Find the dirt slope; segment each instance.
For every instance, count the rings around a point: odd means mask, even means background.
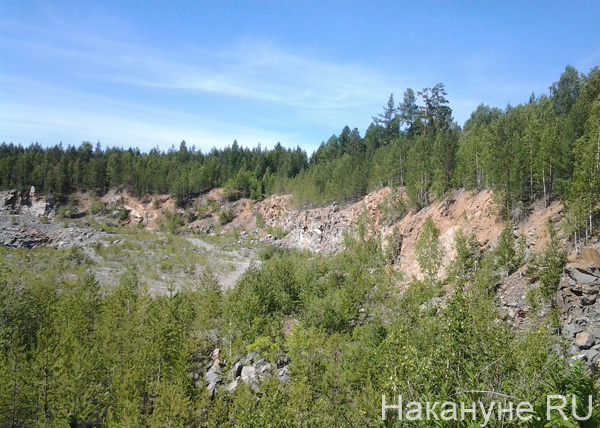
[[[504,226],[503,220],[498,214],[491,191],[470,192],[462,190],[454,191],[449,198],[431,205],[419,211],[411,211],[399,221],[389,226],[381,224],[381,207],[386,197],[391,191],[388,187],[367,195],[362,201],[342,207],[332,205],[327,207],[303,210],[293,210],[290,196],[275,196],[256,204],[256,211],[261,213],[267,225],[272,227],[280,226],[288,233],[281,243],[287,247],[307,249],[316,252],[334,253],[344,250],[344,234],[352,230],[357,224],[362,214],[374,225],[383,245],[396,226],[402,237],[402,249],[394,267],[410,277],[422,278],[415,256],[415,246],[426,218],[431,217],[440,231],[440,240],[445,252],[443,268],[454,258],[453,242],[455,233],[461,229],[475,235],[482,249],[495,245]],[[528,250],[538,250],[546,244],[548,238],[547,225],[548,218],[557,224],[562,218],[562,204],[557,201],[546,208],[541,202],[535,204],[530,214],[515,225],[514,236],[525,236]]]

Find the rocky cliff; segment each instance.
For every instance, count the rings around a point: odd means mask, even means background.
[[[423,279],[415,257],[415,247],[425,220],[430,216],[440,230],[440,241],[445,251],[442,268],[446,267],[455,255],[454,248],[454,234],[461,229],[465,232],[474,234],[483,251],[495,246],[505,223],[498,213],[491,191],[470,192],[462,190],[454,191],[448,198],[417,211],[412,209],[395,221],[384,221],[383,215],[391,193],[391,189],[385,188],[368,195],[361,201],[343,207],[336,204],[327,207],[299,210],[293,209],[291,196],[275,196],[256,204],[255,210],[262,215],[267,225],[273,227],[281,227],[287,234],[280,243],[287,247],[305,249],[316,252],[335,253],[344,250],[344,234],[353,232],[360,221],[370,224],[372,232],[377,234],[383,246],[395,228],[401,237],[401,248],[393,267],[408,276]],[[563,206],[558,200],[546,208],[541,202],[536,204],[515,223],[513,232],[516,238],[522,236],[529,252],[537,251],[545,246],[548,240],[547,222],[549,220],[558,225],[562,219]]]

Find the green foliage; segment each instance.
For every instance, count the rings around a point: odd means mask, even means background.
[[[244,197],[259,199],[277,192],[293,193],[295,205],[304,206],[334,202],[351,202],[382,186],[405,187],[408,203],[418,209],[428,205],[433,198],[442,199],[453,186],[475,189],[491,188],[506,219],[541,197],[547,205],[557,196],[567,199],[567,215],[570,233],[576,240],[589,238],[594,231],[597,213],[595,207],[600,198],[600,186],[596,169],[600,96],[600,70],[596,67],[585,76],[569,65],[557,82],[550,87],[550,95],[531,96],[529,103],[503,109],[479,105],[461,130],[454,122],[445,87],[440,83],[417,92],[406,88],[402,102],[395,106],[393,94],[362,137],[357,129],[346,126],[321,144],[309,158],[300,148],[287,149],[278,144],[270,150],[241,148],[235,140],[231,146],[203,153],[183,143],[164,152],[157,149],[142,154],[138,149],[101,148],[85,142],[78,146],[43,148],[37,144],[26,147],[4,143],[0,144],[0,188],[25,188],[33,184],[38,192],[53,195],[56,201],[65,201],[75,189],[101,194],[108,188],[126,188],[137,196],[153,193],[170,193],[180,207],[185,207],[193,197],[217,187],[223,187],[225,199],[231,201]],[[69,217],[69,210],[65,209],[60,213]]]
[[[76,218],[81,213],[79,200],[72,194],[68,199],[68,203],[58,208],[56,216],[57,220]]]
[[[106,208],[106,204],[103,202],[98,198],[94,198],[90,207],[90,210],[91,214],[96,215],[100,214],[104,212]]]
[[[479,243],[474,235],[465,233],[462,229],[459,229],[454,236],[454,248],[456,252],[456,256],[449,268],[448,278],[457,285],[464,286],[469,279],[471,279],[475,271],[479,256]]]
[[[392,234],[388,238],[384,250],[384,258],[386,263],[393,264],[400,255],[402,250],[403,236],[400,232],[397,226],[395,226],[392,231]]]
[[[436,225],[428,217],[417,242],[417,258],[427,281],[415,282],[400,294],[396,275],[383,267],[396,256],[402,242],[395,231],[384,248],[373,232],[375,226],[363,216],[343,253],[329,256],[263,249],[261,266],[253,265],[233,288],[223,292],[214,273],[204,269],[189,283],[178,284],[177,271],[208,258],[205,252],[190,251],[187,240],[169,235],[166,240],[142,231],[130,231],[121,245],[97,246],[97,253],[111,262],[142,266],[125,272],[114,289],[102,288],[90,273],[95,263],[81,250],[0,251],[0,426],[78,426],[181,427],[376,426],[380,421],[381,394],[425,401],[444,401],[473,390],[494,391],[536,402],[536,413],[545,418],[544,393],[599,397],[595,376],[565,360],[552,318],[515,330],[501,319],[493,291],[500,272],[511,273],[523,263],[523,239],[516,243],[509,223],[503,231],[497,249],[481,256],[474,238],[459,231],[455,237],[456,257],[450,268],[448,282],[463,285],[454,289],[436,281],[443,254]],[[407,92],[398,107],[392,97],[363,137],[348,127],[322,144],[309,159],[301,149],[244,149],[235,142],[228,148],[202,153],[183,144],[166,152],[94,148],[87,142],[76,148],[0,145],[0,187],[33,186],[67,204],[62,214],[68,219],[68,196],[75,188],[103,193],[109,187],[127,187],[135,195],[170,192],[180,205],[186,205],[192,196],[223,185],[228,199],[249,196],[259,199],[276,191],[292,191],[298,205],[351,201],[376,188],[406,186],[406,202],[395,190],[382,206],[382,222],[393,225],[410,205],[420,208],[445,194],[451,184],[475,189],[492,188],[507,218],[539,197],[549,204],[554,196],[567,196],[568,233],[589,238],[594,231],[600,192],[597,174],[598,115],[600,80],[597,68],[584,77],[570,67],[551,88],[550,97],[532,98],[530,103],[502,110],[480,106],[461,130],[454,125],[443,85]],[[269,374],[256,391],[243,383],[232,393],[220,389],[213,398],[206,391],[203,376],[209,354],[220,346],[224,379],[237,358],[256,350],[275,367],[279,355],[289,357],[289,380],[285,385]],[[538,258],[543,293],[551,296],[564,263],[564,254],[552,229],[550,245]],[[169,285],[165,293],[149,294],[144,279],[149,263],[169,270]],[[530,426],[599,426],[597,406],[589,423],[532,420]],[[199,217],[218,212],[218,202],[210,201],[196,209]],[[182,217],[168,212],[166,228],[176,232],[183,223]],[[135,253],[135,241],[146,250],[146,260]],[[123,221],[123,207],[111,207]],[[481,399],[481,395],[470,393],[466,398]]]
[[[567,253],[558,239],[555,228],[550,221],[548,224],[548,230],[550,238],[550,241],[545,251],[541,257],[540,270],[541,268],[540,280],[543,294],[549,297],[553,295],[557,289],[557,287],[565,265],[567,261]]]
[[[184,224],[183,218],[177,213],[166,209],[163,213],[163,228],[169,232],[175,234],[179,233]]]
[[[219,218],[218,216],[220,226],[221,225],[224,225],[232,221],[234,217],[233,210],[231,207],[227,206],[223,208],[219,214]]]
[[[260,229],[264,229],[265,227],[265,222],[262,213],[258,212],[256,215],[256,227]]]
[[[406,214],[408,210],[403,194],[397,190],[393,190],[390,194],[386,195],[380,206],[381,215],[380,220],[381,225],[386,226],[390,226],[402,219]]]
[[[501,233],[498,244],[495,250],[495,253],[498,267],[504,270],[505,275],[508,276],[518,268],[517,253],[515,249],[515,239],[513,235],[513,229],[511,224],[507,222]]]
[[[574,368],[548,350],[557,348],[558,338],[551,335],[544,321],[530,329],[514,330],[500,320],[493,291],[494,263],[485,255],[472,271],[477,254],[471,237],[457,232],[457,265],[469,280],[466,286],[444,295],[439,284],[428,281],[416,282],[401,294],[381,263],[380,242],[367,238],[350,242],[346,253],[320,257],[296,251],[275,252],[260,266],[252,266],[234,288],[223,293],[213,272],[205,269],[191,284],[150,296],[140,270],[127,270],[113,290],[103,289],[87,270],[91,268],[81,250],[0,251],[0,426],[66,426],[69,422],[87,426],[317,426],[373,426],[380,422],[381,394],[389,396],[401,393],[408,399],[441,401],[467,390],[496,391],[534,402],[545,393],[598,394],[593,378],[580,368]],[[211,400],[201,376],[213,348],[220,347],[224,379],[238,357],[255,350],[274,367],[283,355],[288,359],[289,380],[284,384],[267,375],[256,392],[242,382],[232,394],[221,389]],[[150,233],[133,230],[124,243],[101,251],[130,251],[134,239],[145,239],[144,249],[153,248]],[[164,242],[157,238],[159,245],[185,249],[184,240],[174,236]],[[40,272],[27,268],[33,262]],[[535,407],[543,416],[544,407]]]
[[[275,226],[273,227],[269,227],[268,226],[267,231],[275,240],[283,239],[287,234],[283,228],[284,227],[279,226]]]
[[[424,223],[416,245],[416,258],[422,273],[426,277],[431,284],[436,278],[444,255],[443,250],[439,242],[439,236],[440,232],[431,218],[428,216]]]

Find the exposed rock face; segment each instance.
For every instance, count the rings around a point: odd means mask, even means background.
[[[337,253],[344,250],[344,236],[356,230],[359,222],[363,221],[372,234],[377,234],[384,246],[395,228],[401,236],[402,245],[393,267],[403,272],[408,277],[423,278],[415,256],[415,248],[423,225],[427,217],[431,217],[440,231],[440,242],[445,252],[440,273],[443,277],[445,268],[454,257],[454,236],[459,229],[474,234],[483,251],[495,246],[504,226],[504,222],[498,211],[491,191],[471,192],[457,189],[446,199],[432,204],[418,211],[413,210],[397,221],[387,224],[382,217],[382,208],[385,204],[386,197],[393,191],[389,188],[385,188],[369,194],[361,201],[343,206],[335,204],[325,207],[300,210],[293,208],[291,195],[274,196],[255,204],[256,212],[261,214],[267,226],[281,227],[287,235],[278,242],[283,246],[310,250],[314,252]],[[544,247],[548,241],[547,222],[549,218],[556,224],[562,217],[562,204],[556,201],[546,208],[541,200],[532,207],[533,216],[524,214],[515,227],[514,234],[524,237],[528,251],[536,251]]]
[[[0,214],[11,214],[16,215],[20,214],[29,215],[37,217],[45,216],[48,217],[53,217],[52,204],[48,203],[45,198],[37,196],[35,189],[32,185],[31,187],[24,191],[11,190],[9,191],[0,192]]]
[[[581,250],[581,255],[585,262],[589,263],[596,267],[600,268],[600,252],[594,248],[590,247],[583,247]]]
[[[594,248],[588,248],[586,255],[582,254],[584,260],[567,265],[559,286],[557,297],[557,302],[563,318],[565,335],[573,341],[574,347],[573,351],[578,354],[589,363],[595,365],[600,359],[600,304],[598,297],[600,290],[600,270],[595,265],[594,257],[597,252]]]
[[[34,248],[44,245],[59,248],[67,248],[79,245],[84,245],[95,242],[106,233],[81,226],[64,227],[63,223],[45,221],[54,217],[54,206],[44,198],[36,195],[36,189],[32,186],[23,192],[15,190],[0,192],[0,246],[15,248]]]
[[[38,221],[33,217],[29,215],[6,215],[0,214],[0,245],[11,248],[35,248],[43,245],[58,248],[69,248],[75,246],[87,245],[96,242],[102,237],[106,235],[104,232],[81,226],[72,226],[65,228],[63,224],[51,222],[47,223],[42,223]]]
[[[221,363],[219,359],[219,349],[217,348],[212,354],[210,360],[205,367],[204,380],[202,384],[199,380],[196,384],[198,387],[205,386],[212,396],[222,390],[232,393],[242,383],[249,385],[253,390],[258,391],[260,388],[260,383],[269,376],[276,376],[281,383],[286,383],[289,379],[289,358],[285,357],[280,359],[277,364],[277,370],[274,370],[272,365],[264,359],[259,358],[259,354],[255,352],[251,352],[243,358],[238,358],[236,362],[226,376],[222,375],[221,367]],[[200,377],[192,374],[195,379]]]

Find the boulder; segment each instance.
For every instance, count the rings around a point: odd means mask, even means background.
[[[596,281],[598,277],[589,271],[578,267],[574,267],[570,272],[570,276],[579,283],[584,284],[590,284]]]
[[[589,306],[594,304],[595,303],[597,299],[597,295],[584,295],[581,300],[581,304],[585,306]]]
[[[598,295],[600,291],[600,287],[598,285],[594,284],[583,284],[581,288],[584,295]]]
[[[252,364],[259,355],[257,352],[250,352],[246,357],[243,364],[246,366]]]
[[[221,372],[220,368],[216,367],[212,367],[209,371],[207,371],[204,377],[206,382],[207,383],[209,384],[214,383],[220,383],[221,379]]]
[[[577,324],[569,324],[565,327],[565,331],[568,332],[571,337],[574,337],[579,333],[583,331],[584,331],[584,327],[576,325]]]
[[[595,267],[600,268],[600,252],[597,250],[591,247],[583,247],[581,250],[581,255],[584,260],[588,263],[593,264]]]
[[[249,384],[255,382],[256,382],[256,368],[253,366],[244,366],[241,371],[240,378],[243,382]]]
[[[581,349],[585,350],[590,348],[594,345],[596,337],[590,332],[588,331],[583,331],[578,333],[577,333],[575,337],[575,345],[580,349]]]
[[[240,377],[242,372],[243,367],[242,363],[238,361],[234,366],[233,371],[234,378]]]
[[[278,380],[282,383],[286,383],[289,379],[290,375],[290,371],[288,367],[289,366],[285,366],[281,368],[279,368],[277,374]]]
[[[595,364],[599,361],[600,357],[600,350],[594,348],[597,348],[595,347],[593,348],[588,350],[584,353],[586,360],[591,364]]]
[[[214,396],[217,390],[218,385],[222,383],[221,371],[218,366],[213,366],[210,370],[205,373],[204,379],[207,385],[207,389],[211,396]]]
[[[226,388],[226,389],[229,393],[233,393],[236,389],[239,383],[237,379],[235,379],[235,380],[228,384]]]
[[[256,371],[259,377],[264,377],[271,369],[271,364],[264,360],[258,360],[255,365]]]

